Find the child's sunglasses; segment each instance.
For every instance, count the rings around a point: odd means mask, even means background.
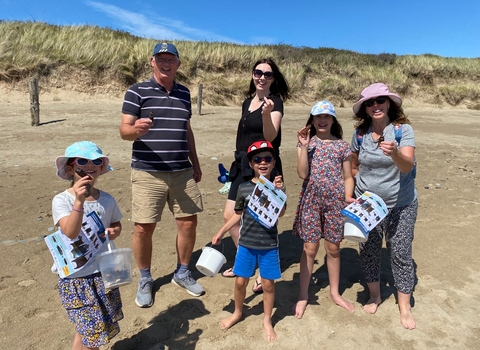
[[[268,163],[272,162],[273,158],[274,157],[268,156],[264,157],[255,157],[252,159],[253,163],[259,164],[263,162],[264,160],[267,164]]]
[[[266,80],[270,80],[274,78],[274,73],[272,72],[263,72],[262,70],[256,69],[252,71],[255,78],[261,78],[263,75]]]
[[[374,105],[374,101],[375,102],[380,105],[381,104],[385,103],[387,99],[387,97],[383,96],[381,96],[374,99],[371,99],[364,101],[364,105],[367,107],[370,107]]]
[[[103,163],[103,158],[99,158],[91,160],[90,159],[80,158],[76,158],[74,162],[75,163],[79,166],[85,166],[90,162],[95,166],[101,166]]]

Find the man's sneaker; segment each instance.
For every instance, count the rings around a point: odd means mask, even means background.
[[[144,308],[152,306],[153,302],[152,291],[153,284],[153,280],[148,278],[141,278],[139,282],[138,290],[136,296],[135,302],[138,307]]]
[[[200,296],[204,294],[204,290],[202,286],[191,277],[191,273],[189,270],[188,273],[184,276],[180,278],[174,274],[174,275],[171,282],[181,287],[185,288],[190,295],[196,296]]]

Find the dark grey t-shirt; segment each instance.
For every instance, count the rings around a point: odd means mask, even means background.
[[[359,150],[356,133],[353,134],[351,145],[351,150],[358,154],[359,166],[359,170],[355,178],[356,182],[355,193],[357,197],[366,191],[373,192],[382,198],[385,202],[388,208],[399,207],[403,207],[408,205],[417,198],[417,192],[415,186],[413,172],[405,173],[401,173],[393,161],[391,157],[384,155],[380,148],[377,148],[377,144],[373,139],[370,128],[367,133],[363,136],[363,141]],[[412,127],[408,124],[402,124],[402,136],[398,148],[405,146],[410,146],[415,147],[414,133]],[[384,135],[385,141],[395,141],[394,124],[389,124],[384,131]]]
[[[263,249],[270,249],[278,247],[278,232],[276,223],[272,228],[266,228],[256,221],[249,213],[247,209],[248,203],[256,185],[256,184],[251,181],[240,184],[238,191],[234,211],[242,211],[242,214],[240,226],[240,230],[239,245],[249,248],[262,250]]]

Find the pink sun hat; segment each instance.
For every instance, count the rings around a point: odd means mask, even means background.
[[[388,86],[383,83],[375,83],[362,90],[360,98],[353,106],[353,110],[356,116],[360,110],[362,105],[365,101],[375,97],[384,96],[388,97],[396,104],[400,107],[402,104],[402,99],[396,94],[390,92]]]

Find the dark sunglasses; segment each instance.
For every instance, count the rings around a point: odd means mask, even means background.
[[[371,99],[364,101],[364,105],[367,107],[370,107],[374,105],[374,101],[375,102],[380,105],[381,104],[385,103],[387,99],[387,97],[383,96],[381,96],[374,99]]]
[[[259,164],[263,162],[264,160],[267,164],[268,163],[272,162],[273,158],[274,157],[268,156],[264,156],[266,157],[255,157],[252,159],[253,163]]]
[[[274,78],[274,73],[272,72],[263,72],[262,70],[256,69],[252,71],[255,78],[261,78],[263,75],[266,80],[270,80]]]
[[[76,158],[74,162],[79,166],[85,166],[90,162],[95,166],[101,166],[103,163],[103,158],[99,158],[91,160],[83,158]]]

